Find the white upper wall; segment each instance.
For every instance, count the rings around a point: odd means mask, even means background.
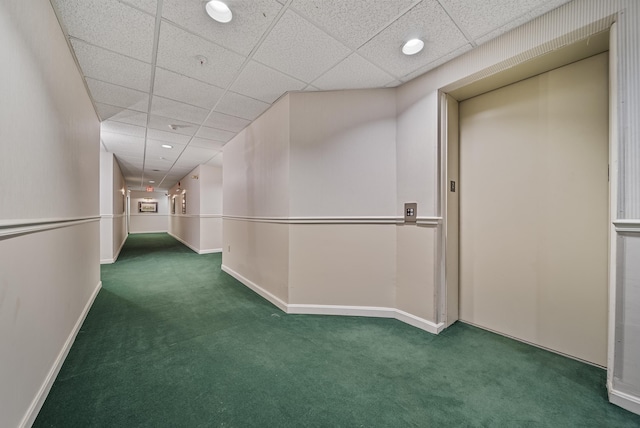
[[[0,6],[0,51],[3,55],[0,77],[3,101],[0,105],[0,182],[3,188],[0,194],[0,219],[66,218],[99,215],[99,145],[99,123],[75,63],[49,3],[44,7],[34,7],[29,1],[1,1]]]
[[[290,96],[286,95],[224,146],[224,157],[223,180],[224,184],[223,205],[225,216],[262,217],[287,217],[289,213],[289,112]]]
[[[395,89],[320,92],[299,92],[290,94],[290,217],[339,217],[394,216],[396,199],[396,156],[395,149],[396,127]]]
[[[200,214],[209,215],[222,215],[222,168],[208,165],[200,165],[199,179],[200,185]]]

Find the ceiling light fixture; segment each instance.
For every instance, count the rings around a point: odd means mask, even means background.
[[[174,147],[171,145],[166,144],[162,144],[161,147],[163,148],[170,149]]]
[[[223,23],[227,23],[231,21],[232,17],[232,12],[226,4],[221,1],[217,0],[212,0],[207,2],[205,8],[207,13],[210,17],[216,21]]]
[[[149,183],[155,183],[155,180],[149,180]]]
[[[424,46],[424,42],[422,40],[418,39],[412,39],[408,41],[403,45],[402,50],[403,54],[408,55],[412,55],[416,54],[422,50]]]

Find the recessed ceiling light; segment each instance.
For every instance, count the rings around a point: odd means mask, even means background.
[[[232,17],[232,12],[226,4],[221,1],[217,0],[212,0],[207,2],[205,8],[208,15],[214,20],[222,23],[226,23],[231,21]]]
[[[149,183],[155,183],[155,180],[149,180]]]
[[[413,55],[419,52],[423,49],[424,45],[423,41],[419,39],[412,39],[408,41],[407,41],[402,48],[402,52],[406,55]]]
[[[170,149],[174,147],[171,145],[166,144],[162,144],[161,147],[163,148]]]

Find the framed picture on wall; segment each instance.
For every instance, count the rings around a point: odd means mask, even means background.
[[[182,196],[182,214],[186,214],[186,194],[185,192]]]
[[[176,204],[175,200],[176,196],[174,195],[172,198],[172,203],[171,214],[176,214]]]
[[[138,211],[142,213],[157,213],[158,211],[158,206],[157,202],[139,202],[138,205]]]

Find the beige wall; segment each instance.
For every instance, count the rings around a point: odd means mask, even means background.
[[[288,301],[289,241],[289,229],[286,223],[289,213],[289,96],[284,96],[267,111],[224,146],[223,189],[223,255],[222,264],[224,269],[243,279],[245,283],[255,284],[268,294],[284,302]]]
[[[290,127],[289,196],[291,217],[361,217],[396,216],[396,187],[395,118],[396,114],[394,89],[301,93],[290,94]]]
[[[347,224],[292,224],[289,228],[290,261],[289,274],[289,303],[297,304],[364,306],[394,308],[395,304],[395,225]]]
[[[100,240],[101,246],[100,257],[101,263],[113,263],[117,258],[127,236],[126,223],[126,193],[127,187],[119,165],[116,159],[112,153],[104,152],[100,152],[100,213],[101,217],[100,222]]]
[[[169,234],[200,254],[218,252],[222,252],[222,168],[206,165],[200,165],[179,181],[180,185],[176,184],[169,191],[168,203],[170,216],[169,223]],[[182,215],[182,200],[185,194],[187,198],[187,213]],[[171,212],[173,201],[175,201],[175,213]]]
[[[151,233],[168,232],[169,222],[169,202],[164,192],[131,191],[129,200],[130,206],[129,233]],[[139,213],[139,202],[156,202],[158,205],[158,213],[153,213],[147,212]],[[188,200],[188,207],[191,202]]]
[[[436,322],[435,302],[436,297],[434,292],[437,268],[436,262],[437,229],[429,226],[401,225],[396,227],[397,266],[396,291],[396,308],[432,322]]]
[[[100,284],[99,171],[99,123],[55,15],[49,2],[29,2],[9,0],[0,2],[0,50],[3,60],[0,69],[0,92],[4,98],[0,105],[0,179],[3,189],[0,195],[0,376],[0,427],[31,426],[45,398]]]

